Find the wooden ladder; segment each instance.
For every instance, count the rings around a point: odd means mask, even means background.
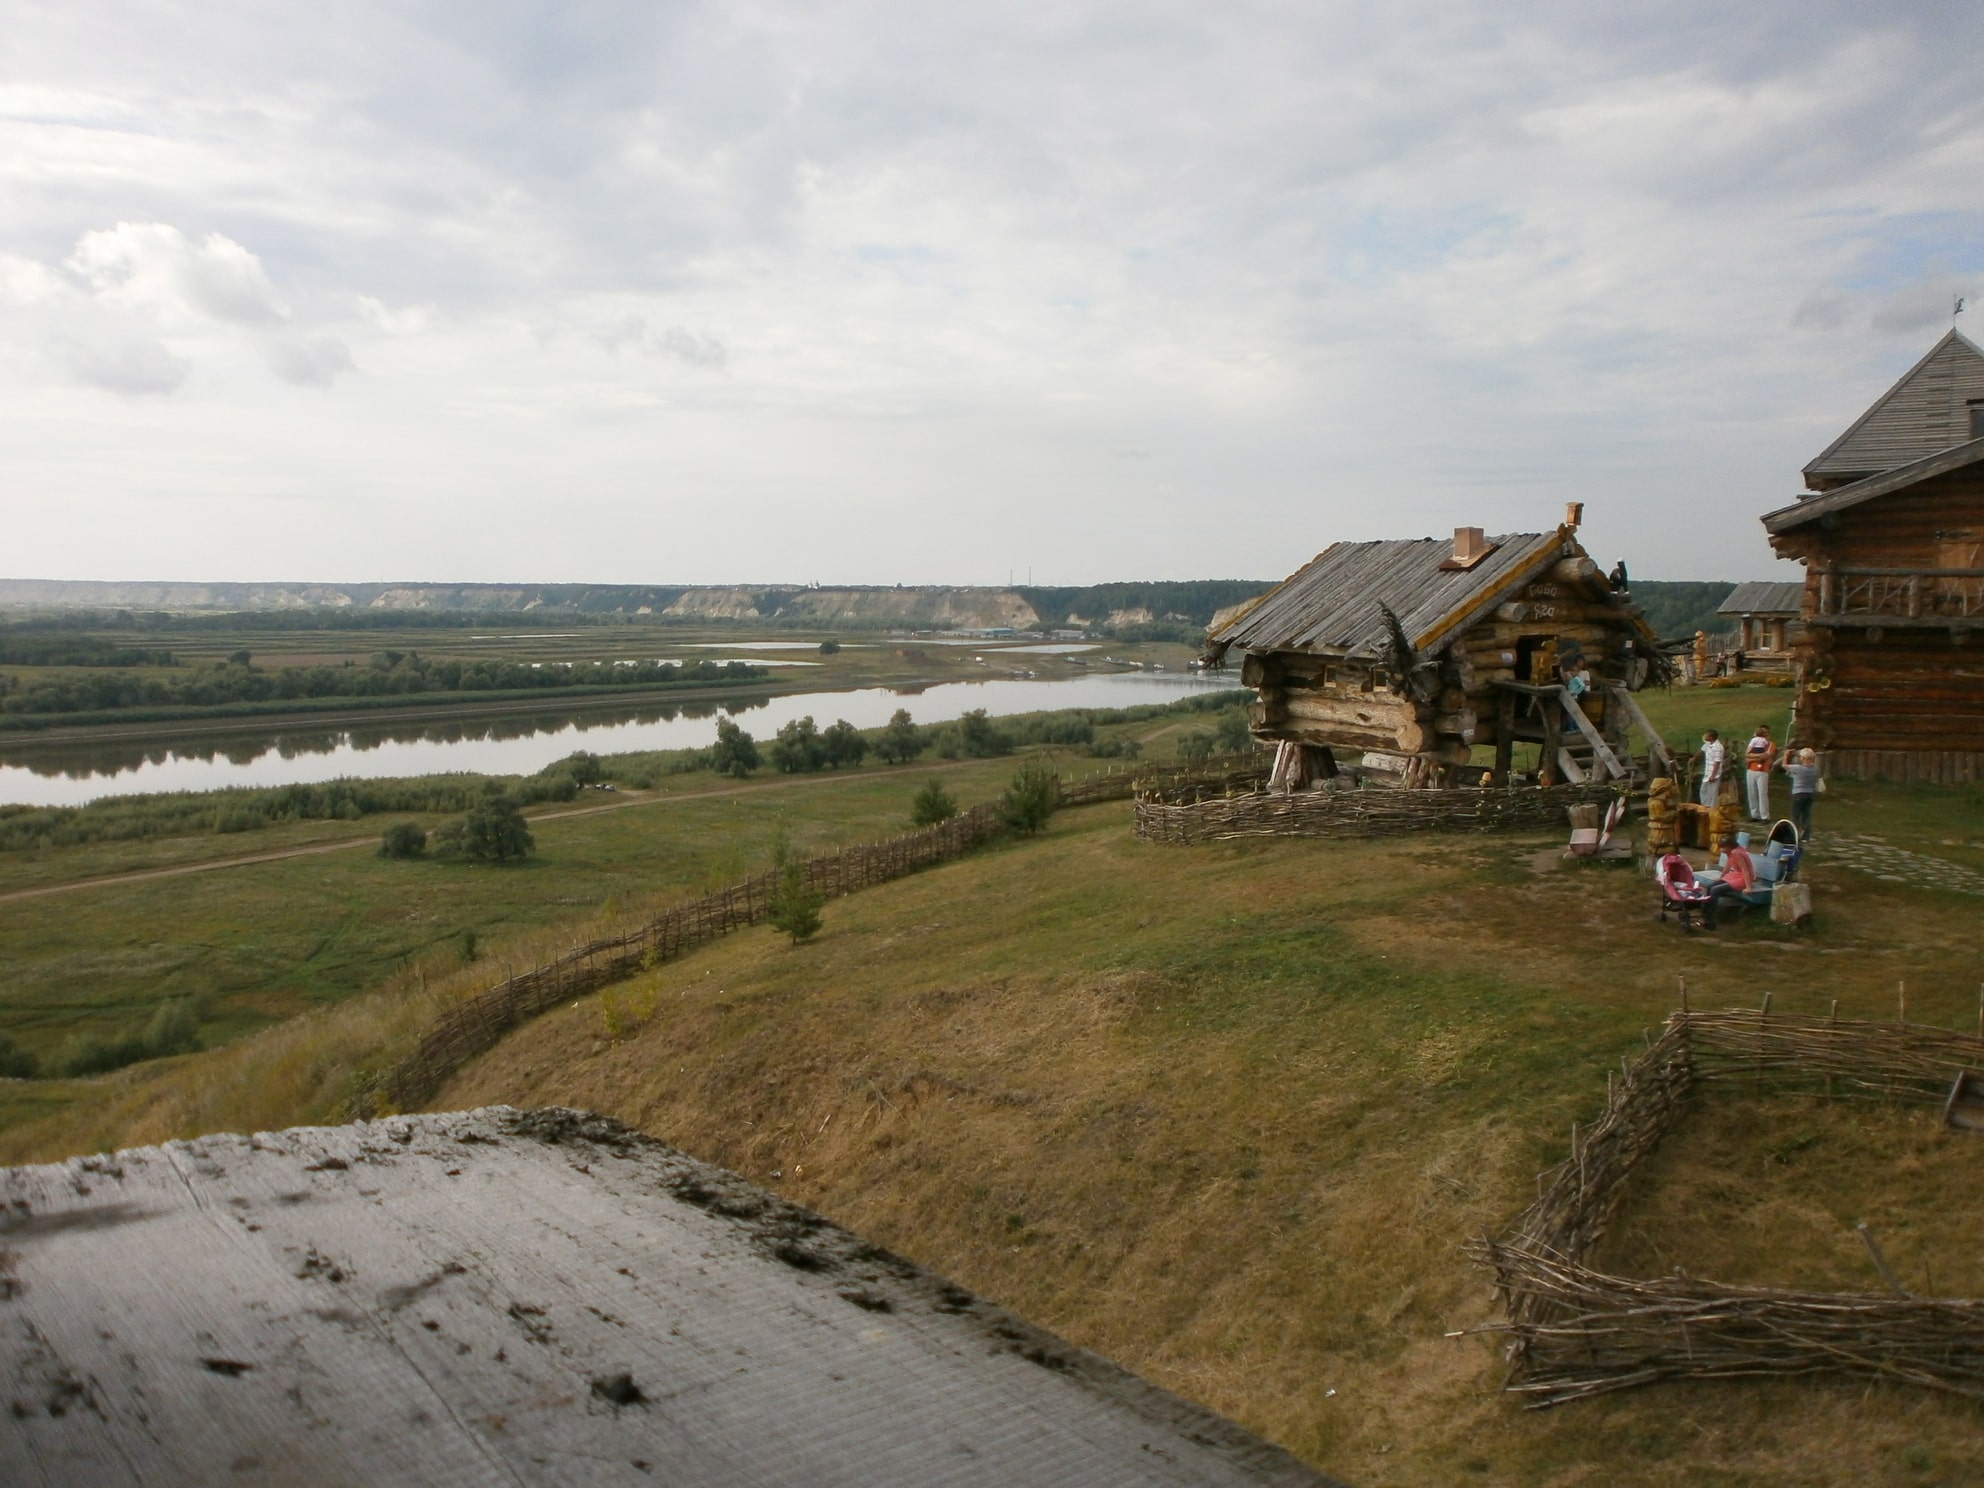
[[[1555,690],[1568,718],[1576,728],[1579,738],[1565,740],[1558,752],[1557,764],[1572,784],[1583,784],[1595,771],[1591,765],[1602,767],[1610,779],[1619,779],[1627,773],[1626,768],[1585,713],[1569,689],[1561,687]],[[1581,749],[1573,747],[1581,742],[1586,747]]]

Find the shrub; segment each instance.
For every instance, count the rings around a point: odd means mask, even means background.
[[[1178,753],[1180,758],[1191,763],[1203,762],[1215,752],[1215,736],[1211,730],[1193,730],[1182,735],[1178,742]]]
[[[1240,752],[1254,747],[1247,714],[1244,708],[1222,713],[1213,730],[1216,747],[1222,752]]]
[[[820,735],[821,754],[826,763],[837,769],[843,765],[858,766],[869,748],[866,737],[849,722],[843,719],[838,720]]]
[[[424,854],[427,844],[427,833],[416,821],[402,821],[390,825],[383,833],[379,856],[391,859],[407,859],[416,858]]]
[[[0,1034],[0,1078],[31,1079],[39,1074],[39,1060],[32,1052],[21,1048],[8,1036]]]
[[[821,656],[832,656],[838,654],[842,648],[837,640],[829,639],[820,643],[818,649]]]
[[[498,864],[522,860],[534,851],[534,841],[519,806],[499,787],[491,787],[465,815],[442,826],[433,836],[437,856]]]
[[[1108,738],[1099,738],[1090,743],[1086,750],[1087,755],[1096,758],[1138,758],[1142,752],[1142,744],[1139,740],[1119,736]]]
[[[1014,831],[1030,836],[1042,829],[1058,806],[1060,795],[1058,775],[1039,756],[1027,760],[1016,773],[1001,799],[998,808],[1001,820]]]
[[[147,1059],[197,1051],[201,1046],[194,1014],[184,999],[161,1003],[138,1036],[112,1041],[97,1035],[85,1035],[68,1042],[57,1062],[63,1075],[85,1076],[108,1072]]]
[[[813,718],[809,715],[792,721],[780,728],[768,752],[769,762],[782,773],[806,773],[820,770],[825,762],[825,748]]]
[[[568,775],[575,784],[582,787],[597,784],[603,777],[602,763],[598,755],[587,751],[577,751],[553,767]]]
[[[729,717],[718,718],[716,729],[717,738],[710,755],[710,766],[717,774],[738,778],[746,777],[761,764],[760,755],[754,739]]]
[[[954,817],[958,810],[956,801],[939,780],[933,778],[922,787],[912,800],[911,821],[914,827],[932,826]]]
[[[923,736],[906,709],[898,709],[893,714],[888,725],[881,731],[874,745],[876,755],[886,763],[899,764],[915,758],[924,748]]]

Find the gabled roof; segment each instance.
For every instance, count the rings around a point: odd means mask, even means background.
[[[1797,615],[1801,609],[1804,586],[1802,582],[1752,581],[1739,584],[1718,608],[1717,614],[1744,615]]]
[[[1809,486],[1854,481],[1925,457],[1970,439],[1969,400],[1984,399],[1984,352],[1954,328],[1803,471]]]
[[[1333,544],[1306,566],[1210,633],[1209,644],[1217,650],[1336,652],[1374,658],[1383,652],[1390,638],[1381,605],[1397,614],[1416,651],[1437,650],[1556,561],[1582,552],[1567,528],[1550,532],[1508,534],[1493,538],[1494,550],[1469,570],[1443,568],[1454,552],[1451,540],[1433,538]]]
[[[1984,461],[1984,437],[1958,445],[1823,494],[1803,497],[1795,504],[1767,513],[1761,519],[1768,532],[1778,533],[1938,476]]]

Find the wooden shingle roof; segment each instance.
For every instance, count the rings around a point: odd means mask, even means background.
[[[1803,470],[1809,487],[1827,489],[1916,461],[1971,439],[1969,403],[1984,398],[1984,352],[1957,330],[1951,330],[1911,369]]]
[[[1779,533],[1944,474],[1984,462],[1984,438],[1964,442],[1901,466],[1821,494],[1803,497],[1794,504],[1766,513],[1761,519],[1768,533]]]
[[[1251,652],[1295,651],[1328,652],[1375,659],[1385,648],[1390,637],[1381,606],[1392,609],[1418,652],[1436,651],[1556,561],[1582,552],[1569,530],[1561,528],[1550,532],[1505,534],[1491,539],[1495,549],[1471,569],[1456,571],[1442,567],[1454,554],[1451,540],[1430,538],[1334,544],[1282,583],[1210,633],[1208,641],[1216,651],[1236,646]]]
[[[1798,615],[1805,587],[1802,581],[1750,581],[1738,585],[1718,608],[1717,614],[1740,615]]]

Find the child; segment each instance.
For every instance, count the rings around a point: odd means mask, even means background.
[[[1807,747],[1797,752],[1795,759],[1788,750],[1781,767],[1791,781],[1791,819],[1798,832],[1800,844],[1808,842],[1811,835],[1811,817],[1814,798],[1818,790],[1820,774],[1815,751]]]

